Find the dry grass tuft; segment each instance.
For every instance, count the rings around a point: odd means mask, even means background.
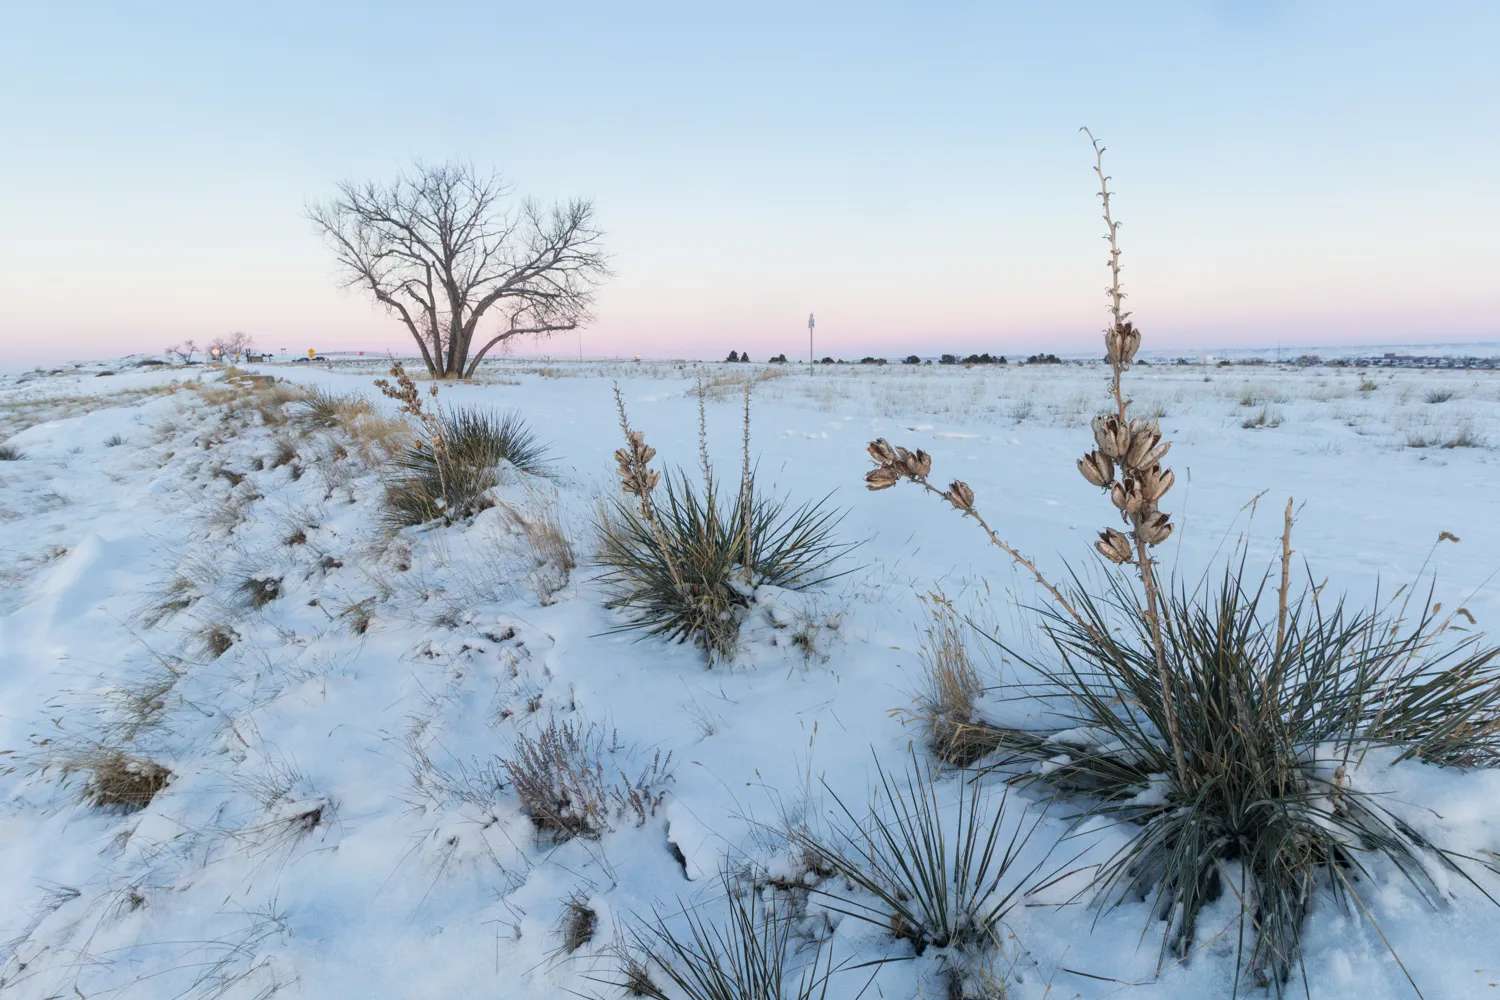
[[[251,577],[242,582],[239,587],[239,591],[249,606],[256,609],[262,609],[274,601],[281,595],[282,586],[282,579],[270,577]]]
[[[566,952],[572,953],[593,940],[597,929],[598,915],[590,904],[588,898],[581,893],[574,893],[565,901],[563,914],[557,928]]]
[[[969,654],[966,639],[966,626],[949,600],[939,592],[923,598],[932,617],[925,631],[921,657],[927,689],[920,704],[920,713],[929,730],[929,747],[935,756],[951,764],[968,766],[990,749],[983,742],[965,738],[975,717],[974,702],[983,692],[983,684]]]
[[[544,605],[553,604],[557,593],[567,587],[572,571],[578,566],[571,538],[563,522],[560,507],[555,496],[549,499],[532,492],[525,507],[502,505],[507,522],[525,542],[533,565],[528,577],[540,603]]]
[[[211,659],[216,659],[228,652],[238,640],[239,636],[227,622],[219,621],[205,621],[193,632],[193,637],[203,652]]]
[[[1247,418],[1242,422],[1241,427],[1245,429],[1277,428],[1284,422],[1281,415],[1272,411],[1267,407],[1263,406],[1257,414]]]
[[[671,780],[671,755],[657,751],[635,780],[631,781],[617,763],[625,748],[618,744],[616,735],[579,719],[572,724],[560,723],[555,717],[536,735],[518,737],[510,758],[499,761],[538,831],[560,842],[577,837],[597,839],[617,820],[630,817],[640,826],[653,814],[665,796],[664,784]]]
[[[128,755],[120,750],[100,747],[92,754],[69,761],[63,768],[64,778],[71,771],[86,771],[90,775],[83,792],[86,801],[98,808],[113,808],[132,812],[145,808],[170,780],[173,773],[165,767],[145,759]]]

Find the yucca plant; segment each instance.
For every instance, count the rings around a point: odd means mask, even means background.
[[[1242,901],[1253,932],[1241,965],[1260,983],[1285,984],[1298,966],[1302,925],[1317,895],[1363,913],[1356,881],[1371,878],[1373,861],[1381,858],[1431,904],[1442,900],[1432,869],[1444,869],[1478,887],[1461,855],[1433,843],[1412,827],[1359,770],[1373,750],[1386,760],[1420,759],[1459,767],[1500,764],[1500,651],[1482,646],[1478,634],[1444,643],[1445,622],[1423,609],[1408,624],[1395,615],[1352,611],[1341,600],[1325,607],[1311,587],[1272,620],[1258,611],[1268,581],[1249,589],[1243,560],[1227,568],[1215,593],[1207,599],[1178,590],[1163,605],[1162,630],[1188,778],[1176,781],[1151,636],[1136,594],[1116,578],[1103,599],[1075,590],[1081,622],[1053,608],[1041,611],[1056,661],[1006,649],[1042,679],[1026,692],[1043,700],[1060,721],[1054,729],[1019,729],[983,724],[964,727],[964,741],[999,751],[991,767],[1008,770],[1025,763],[1034,782],[1094,798],[1090,812],[1126,822],[1131,839],[1095,876],[1106,900],[1151,898],[1154,911],[1168,923],[1164,945],[1176,957],[1192,950],[1199,913],[1229,888]]]
[[[620,395],[615,389],[627,446],[616,453],[623,492],[635,500],[607,499],[597,526],[600,539],[598,561],[606,570],[603,579],[612,594],[608,606],[625,611],[626,620],[619,629],[697,643],[706,649],[710,662],[733,652],[739,626],[738,609],[747,606],[756,586],[769,585],[795,590],[810,587],[839,575],[833,564],[854,547],[832,537],[844,513],[827,505],[827,498],[794,506],[787,500],[770,496],[758,489],[746,446],[745,468],[731,500],[715,478],[702,447],[703,485],[695,487],[684,473],[663,476],[648,466],[655,452],[628,423]]]
[[[827,996],[831,979],[841,970],[832,964],[832,947],[825,941],[815,943],[810,960],[799,962],[796,956],[803,946],[795,932],[795,918],[772,898],[768,904],[760,896],[772,890],[740,885],[728,874],[721,875],[723,922],[713,922],[700,910],[683,906],[679,926],[659,914],[633,928],[631,936],[637,953],[646,956],[673,990],[670,994],[653,984],[638,957],[622,954],[624,982],[611,983],[662,1000],[793,1000],[819,1000]]]
[[[423,431],[422,440],[396,453],[389,462],[392,471],[387,474],[384,503],[387,520],[394,526],[418,525],[441,519],[450,524],[471,516],[493,505],[489,492],[499,483],[497,470],[504,462],[532,475],[547,476],[546,449],[518,413],[461,408],[441,412],[436,405],[425,407],[413,381],[398,362],[390,369],[398,383],[393,387],[386,379],[375,382],[384,394],[402,403],[402,412],[414,418]]]
[[[813,870],[833,873],[815,889],[831,910],[880,927],[909,942],[919,956],[927,949],[999,947],[1001,920],[1031,889],[1049,851],[1026,867],[1021,860],[1046,810],[1036,810],[1027,821],[1007,811],[1009,787],[1003,784],[995,794],[982,781],[955,771],[955,780],[943,782],[935,771],[917,760],[915,753],[903,780],[886,772],[877,762],[876,802],[865,817],[857,816],[833,790],[824,785],[838,808],[831,835],[804,828],[793,829],[792,838]]]
[[[1113,219],[1102,146],[1093,142],[1109,247],[1111,323],[1105,332],[1105,359],[1111,365],[1110,409],[1093,420],[1094,449],[1076,463],[1085,480],[1106,492],[1127,530],[1103,530],[1094,546],[1103,563],[1131,571],[1111,574],[1106,596],[1096,599],[1077,576],[1065,593],[984,521],[967,483],[931,484],[932,456],[877,440],[868,447],[876,466],[865,479],[872,491],[912,482],[976,521],[992,543],[1029,572],[1051,601],[1041,611],[1049,658],[1010,651],[1043,678],[1035,690],[1065,722],[1055,730],[1024,730],[979,724],[959,727],[954,743],[1003,751],[998,766],[1031,765],[1036,781],[1095,800],[1085,813],[1105,812],[1132,826],[1128,845],[1096,871],[1093,883],[1103,901],[1150,897],[1166,925],[1164,949],[1184,958],[1192,948],[1199,914],[1228,887],[1234,891],[1251,931],[1249,953],[1241,952],[1234,985],[1243,971],[1281,992],[1298,966],[1303,923],[1320,892],[1369,916],[1356,887],[1380,859],[1429,902],[1438,902],[1438,869],[1477,885],[1463,856],[1429,842],[1366,784],[1358,767],[1370,752],[1455,766],[1500,765],[1500,654],[1475,634],[1445,645],[1449,620],[1430,602],[1361,612],[1321,605],[1316,587],[1290,597],[1292,502],[1287,503],[1274,619],[1259,612],[1268,581],[1250,582],[1243,559],[1229,565],[1216,595],[1163,588],[1153,552],[1174,530],[1160,503],[1175,479],[1161,464],[1170,446],[1155,422],[1133,417],[1121,384],[1141,344],[1140,334],[1124,310],[1117,222]]]

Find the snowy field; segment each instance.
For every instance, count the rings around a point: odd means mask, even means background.
[[[922,597],[938,590],[1019,648],[1033,645],[1037,589],[960,516],[911,487],[865,492],[866,443],[877,436],[932,453],[934,481],[968,481],[987,520],[1053,577],[1099,573],[1089,545],[1115,512],[1075,471],[1107,386],[1104,366],[840,367],[511,362],[490,367],[484,383],[443,388],[443,402],[520,410],[551,448],[552,479],[507,475],[498,492],[519,510],[557,504],[579,558],[570,575],[539,565],[497,506],[463,525],[393,533],[381,523],[379,453],[341,428],[310,428],[290,405],[267,415],[209,370],[93,367],[0,380],[0,437],[22,455],[0,468],[0,751],[0,942],[0,998],[71,997],[620,997],[614,952],[635,919],[701,905],[713,916],[721,870],[793,872],[784,824],[825,822],[834,794],[862,808],[880,766],[899,773],[923,735],[901,715],[921,692]],[[1181,528],[1160,553],[1177,578],[1194,581],[1244,544],[1252,564],[1271,565],[1288,496],[1300,506],[1293,544],[1317,581],[1361,604],[1418,580],[1487,629],[1500,622],[1500,375],[1485,372],[1150,365],[1128,376],[1137,413],[1159,414],[1179,482],[1166,504]],[[610,384],[616,380],[660,467],[698,467],[698,379],[708,381],[708,447],[720,468],[739,472],[742,378],[755,376],[751,444],[763,481],[798,502],[826,496],[846,511],[838,536],[858,542],[838,579],[809,591],[768,595],[749,612],[735,661],[706,670],[702,651],[616,632],[589,558],[598,499],[616,490],[612,453],[621,444]],[[998,974],[1011,998],[1229,996],[1236,939],[1227,902],[1188,961],[1160,963],[1161,932],[1144,903],[1102,910],[1079,898],[1076,874],[1036,892],[1008,916]],[[1458,879],[1437,911],[1379,866],[1364,897],[1389,946],[1362,916],[1316,907],[1304,943],[1311,996],[1414,997],[1391,949],[1429,999],[1500,996],[1500,910]],[[655,812],[593,840],[540,841],[494,762],[552,717],[596,724],[631,778],[668,753],[672,777]],[[1377,776],[1409,822],[1477,858],[1500,856],[1500,775],[1407,763]],[[139,812],[95,808],[82,801],[83,776],[58,773],[71,752],[104,741],[171,770],[168,784]],[[831,948],[834,964],[913,956],[880,928],[829,913],[812,896],[798,932]],[[942,996],[936,956],[835,975],[829,998]],[[250,371],[379,399],[371,364],[250,366]],[[1125,836],[1102,825],[1074,833],[1054,854],[1076,868],[1105,859]],[[596,913],[593,939],[568,952],[562,931],[570,900]],[[1017,712],[999,656],[984,665],[993,710]],[[1042,852],[1069,831],[1066,808],[1044,815],[1027,849]]]

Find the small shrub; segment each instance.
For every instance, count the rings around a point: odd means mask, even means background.
[[[1363,378],[1358,386],[1358,391],[1365,393],[1373,392],[1378,388],[1377,384],[1367,378]]]
[[[106,447],[117,447],[126,443],[126,439],[119,434],[115,434],[104,440],[102,444]]]
[[[24,454],[20,450],[9,444],[0,444],[0,461],[18,461],[24,458]]]
[[[394,526],[411,526],[441,519],[448,523],[468,518],[492,505],[488,492],[498,484],[497,467],[507,462],[526,473],[547,476],[546,448],[516,412],[497,415],[485,410],[457,409],[441,416],[441,443],[420,442],[397,453],[390,462],[395,471],[386,483],[385,507],[387,518]]]
[[[560,841],[577,837],[598,838],[618,820],[632,817],[639,826],[655,813],[666,793],[661,786],[671,779],[671,753],[664,757],[659,750],[633,782],[615,763],[623,750],[614,734],[607,734],[595,724],[559,723],[555,717],[534,737],[523,735],[516,740],[511,757],[499,761],[538,832]],[[615,773],[606,774],[606,762]]]
[[[1456,393],[1450,390],[1430,390],[1424,397],[1425,401],[1430,404],[1439,404],[1455,399]]]

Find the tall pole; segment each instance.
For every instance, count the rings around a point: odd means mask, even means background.
[[[814,356],[813,335],[815,322],[814,315],[810,312],[808,321],[809,339],[809,362],[810,366],[815,364]]]

